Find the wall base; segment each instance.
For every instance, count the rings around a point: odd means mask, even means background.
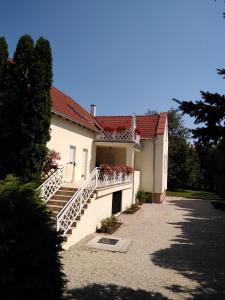
[[[153,203],[157,203],[160,204],[161,203],[165,200],[166,194],[165,190],[163,193],[154,193],[153,198]]]

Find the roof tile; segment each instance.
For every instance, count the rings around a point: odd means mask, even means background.
[[[76,123],[89,129],[95,131],[99,131],[99,127],[100,127],[95,118],[83,108],[74,100],[70,97],[66,95],[56,88],[52,87],[51,91],[52,107],[52,111],[70,119]]]

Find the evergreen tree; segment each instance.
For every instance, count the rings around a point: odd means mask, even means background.
[[[0,83],[1,83],[1,80],[2,74],[4,71],[6,67],[8,59],[8,46],[4,37],[0,37]],[[0,84],[0,88],[1,88],[1,86]]]
[[[8,300],[57,300],[61,298],[66,283],[60,260],[62,238],[55,228],[53,220],[43,204],[37,193],[33,184],[28,183],[24,184],[14,177],[9,176],[4,180],[0,181],[0,250],[0,283],[1,299]]]
[[[196,152],[196,150],[189,145],[188,140],[190,134],[189,130],[185,127],[183,118],[181,114],[178,109],[172,108],[168,112],[168,134],[169,138],[168,161],[168,187],[171,188],[197,187],[199,184],[199,180],[194,182],[194,178],[199,178],[200,169],[199,165],[199,161]],[[154,115],[159,114],[155,111],[148,109],[145,115]]]
[[[197,101],[181,101],[174,99],[179,105],[179,108],[183,113],[195,118],[196,129],[192,129],[193,137],[197,139],[197,147],[203,156],[201,160],[201,166],[204,177],[204,181],[208,182],[208,186],[212,189],[215,185],[218,192],[225,197],[225,166],[224,162],[225,144],[225,96],[220,94],[201,91],[202,99]],[[219,70],[219,74],[223,74],[224,70]]]
[[[50,137],[49,131],[51,118],[51,101],[50,92],[52,81],[52,59],[50,46],[48,41],[42,38],[38,40],[35,46],[33,41],[30,36],[26,35],[19,39],[13,59],[14,63],[8,64],[11,70],[8,74],[7,96],[4,103],[0,108],[0,112],[6,116],[2,121],[3,125],[1,129],[7,129],[7,135],[4,130],[0,131],[0,139],[5,145],[4,149],[0,149],[0,175],[2,179],[8,174],[14,174],[20,177],[25,181],[39,181],[43,165],[47,152],[46,144]]]

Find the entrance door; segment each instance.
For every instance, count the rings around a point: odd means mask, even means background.
[[[75,177],[75,167],[76,151],[76,147],[72,145],[70,145],[69,152],[69,161],[66,166],[66,168],[65,181],[69,182],[73,182]]]
[[[83,180],[84,178],[84,181],[87,177],[87,163],[88,155],[88,151],[87,149],[83,149],[82,160],[82,172],[81,175]]]
[[[118,191],[113,193],[112,204],[112,214],[115,214],[121,211],[122,197],[122,191]]]

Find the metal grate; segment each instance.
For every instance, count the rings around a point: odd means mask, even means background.
[[[98,243],[100,243],[110,245],[116,245],[117,244],[119,240],[117,239],[106,238],[103,238],[99,239]]]

